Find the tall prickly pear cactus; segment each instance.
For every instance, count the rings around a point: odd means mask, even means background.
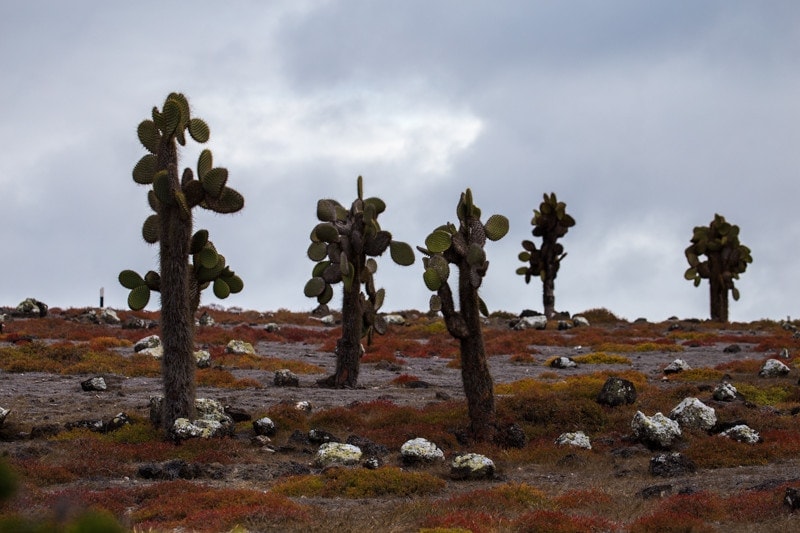
[[[467,400],[470,423],[469,433],[477,440],[490,440],[497,433],[493,391],[493,384],[486,359],[480,315],[489,315],[486,306],[477,293],[489,266],[484,248],[487,239],[494,241],[501,239],[508,231],[509,226],[508,219],[502,215],[491,215],[484,224],[480,218],[482,211],[474,204],[471,189],[461,195],[457,208],[459,227],[449,223],[436,228],[425,240],[425,247],[417,247],[424,255],[423,261],[424,267],[423,281],[428,289],[435,292],[430,303],[432,311],[442,311],[448,332],[460,342],[462,380]],[[459,309],[456,311],[453,293],[450,284],[450,264],[458,268],[458,297]]]
[[[518,256],[520,260],[529,264],[517,269],[517,274],[524,276],[526,284],[535,276],[541,278],[543,285],[543,300],[544,314],[551,319],[555,313],[554,283],[562,260],[566,257],[563,246],[556,241],[565,235],[571,227],[575,225],[575,221],[573,217],[566,213],[566,204],[557,200],[555,193],[549,195],[545,193],[543,201],[535,212],[530,224],[534,226],[532,232],[533,236],[542,238],[541,249],[537,249],[534,242],[527,240],[522,241],[523,250]]]
[[[336,346],[337,366],[334,374],[318,382],[322,386],[338,388],[351,388],[357,385],[360,358],[362,354],[361,338],[365,336],[370,344],[374,333],[383,334],[386,330],[386,322],[378,313],[384,300],[385,290],[375,288],[374,275],[377,270],[377,263],[374,257],[382,255],[388,248],[391,258],[398,264],[404,266],[412,265],[415,259],[413,249],[407,244],[393,239],[391,233],[381,229],[377,219],[387,206],[377,197],[363,198],[363,178],[359,176],[357,180],[357,196],[349,210],[333,199],[320,199],[317,204],[317,217],[319,221],[310,234],[311,242],[308,248],[308,257],[316,263],[312,271],[312,278],[305,284],[304,292],[307,297],[315,297],[321,305],[328,303],[333,295],[333,285],[341,282],[343,286],[342,325],[342,335]]]
[[[194,313],[199,305],[201,291],[211,285],[216,296],[222,298],[242,290],[242,280],[226,265],[226,261],[208,238],[208,230],[192,231],[193,222],[192,209],[198,206],[219,213],[232,213],[243,209],[244,199],[241,194],[227,186],[227,169],[213,166],[212,153],[207,148],[200,153],[197,164],[197,178],[190,167],[178,172],[178,145],[185,146],[187,135],[200,144],[207,142],[210,135],[209,127],[202,119],[191,116],[189,104],[184,94],[170,93],[161,109],[153,108],[151,118],[140,122],[137,132],[140,141],[148,153],[141,158],[134,167],[132,175],[137,184],[149,186],[148,201],[154,213],[146,219],[142,228],[142,236],[147,243],[160,245],[160,273],[150,271],[143,276],[131,270],[120,272],[119,282],[131,291],[128,298],[129,307],[136,310],[146,307],[152,290],[161,293],[161,324],[164,353],[162,368],[164,392],[164,426],[168,431],[178,417],[193,417],[195,396],[194,379]]]
[[[689,266],[684,275],[685,279],[693,281],[695,286],[699,286],[702,279],[708,279],[710,287],[710,312],[712,320],[728,322],[728,291],[732,293],[733,298],[738,301],[740,294],[734,283],[741,273],[745,272],[748,264],[752,262],[751,250],[739,242],[739,227],[727,222],[723,216],[715,214],[713,221],[707,226],[698,226],[694,228],[690,246],[686,248],[685,253]],[[707,258],[701,261],[703,254]]]

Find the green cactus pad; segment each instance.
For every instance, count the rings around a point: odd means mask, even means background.
[[[437,294],[433,294],[430,298],[429,305],[430,311],[437,312],[441,311],[442,305],[441,298]]]
[[[318,220],[325,222],[333,222],[337,220],[337,207],[341,207],[339,203],[331,199],[322,199],[317,202],[317,208],[316,212]]]
[[[436,270],[432,268],[427,268],[423,274],[423,279],[427,288],[432,291],[437,291],[442,285],[442,280]]]
[[[213,156],[211,151],[207,149],[203,149],[198,158],[197,168],[198,178],[202,178],[208,172],[213,168]]]
[[[483,299],[479,297],[478,302],[479,306],[479,310],[482,315],[486,317],[489,317],[489,313],[488,308],[486,304]]]
[[[153,291],[160,291],[160,277],[158,273],[151,270],[146,273],[144,280],[147,286]]]
[[[391,259],[397,264],[403,266],[408,266],[413,264],[415,260],[415,255],[411,246],[404,242],[391,240],[389,247]]]
[[[156,127],[159,131],[163,130],[164,126],[164,121],[163,116],[159,110],[156,106],[154,106],[151,113],[152,119]]]
[[[339,232],[335,226],[328,222],[323,222],[314,227],[313,233],[317,239],[326,243],[339,242],[340,238]]]
[[[230,286],[221,278],[216,278],[213,283],[213,291],[216,297],[220,299],[224,299],[228,297],[231,293]]]
[[[322,277],[326,269],[331,265],[331,261],[319,261],[312,270],[312,277]]]
[[[131,290],[135,288],[145,284],[145,280],[136,272],[132,270],[124,270],[119,274],[118,279],[121,285],[127,289]]]
[[[308,257],[313,261],[321,261],[326,258],[327,254],[327,245],[323,242],[319,241],[317,242],[312,242],[309,246],[307,252]]]
[[[436,271],[439,277],[442,281],[446,281],[449,277],[450,273],[449,263],[442,255],[436,254],[431,257],[428,263],[428,267]]]
[[[146,307],[149,302],[151,291],[147,285],[141,285],[131,290],[129,294],[127,302],[130,309],[137,311]]]
[[[381,288],[375,292],[374,302],[373,304],[375,311],[378,311],[382,306],[384,302],[385,296],[385,289]]]
[[[370,205],[374,210],[375,215],[379,215],[386,210],[386,206],[385,202],[381,199],[376,197],[371,197],[364,200],[365,207]]]
[[[506,235],[509,229],[509,221],[504,215],[494,214],[485,222],[485,229],[486,237],[490,240],[495,241],[499,240]]]
[[[158,214],[154,214],[147,217],[144,222],[142,229],[142,236],[146,243],[153,244],[159,241],[160,235],[160,218]]]
[[[206,245],[208,243],[209,235],[208,230],[204,229],[200,229],[192,236],[190,244],[190,253],[195,254],[199,253]]]
[[[304,289],[304,293],[306,297],[317,297],[323,293],[327,284],[326,284],[325,280],[320,277],[312,277],[305,285]]]
[[[527,267],[523,266],[516,269],[516,274],[521,275],[525,275],[528,273],[529,267]]]
[[[137,135],[143,147],[153,154],[157,152],[161,139],[161,135],[156,127],[155,123],[151,120],[145,120],[140,123],[137,129]]]
[[[437,229],[428,236],[425,240],[425,247],[432,253],[441,253],[449,249],[452,243],[452,236],[449,232],[439,229]]]
[[[378,268],[378,266],[377,261],[376,261],[372,258],[368,258],[365,263],[365,271],[370,274],[375,274]]]
[[[153,190],[160,203],[166,205],[172,205],[174,202],[174,196],[172,192],[169,176],[167,170],[161,170],[155,174],[153,181]]]
[[[174,193],[175,202],[176,202],[179,208],[179,215],[183,221],[191,221],[191,208],[185,195],[182,190],[175,190]]]
[[[212,269],[216,266],[219,259],[219,255],[216,250],[211,246],[205,245],[198,253],[198,263],[205,268]]]
[[[244,207],[244,197],[237,191],[229,187],[225,187],[222,192],[219,198],[211,198],[207,197],[200,205],[205,208],[218,213],[224,214],[237,212]]]
[[[163,134],[169,137],[175,134],[179,123],[181,120],[181,106],[177,101],[171,98],[168,98],[163,107],[162,113],[164,118],[164,127]]]
[[[244,287],[243,280],[237,275],[232,275],[232,276],[224,278],[225,282],[228,284],[231,293],[238,293],[242,291]]]
[[[526,251],[525,251],[518,253],[518,259],[521,261],[526,262],[530,261],[531,257],[530,253]]]
[[[220,167],[214,167],[203,175],[200,180],[205,191],[213,198],[219,198],[224,189],[228,179],[228,173],[227,169]]]
[[[317,300],[320,305],[324,305],[328,303],[332,299],[333,295],[333,290],[330,285],[326,285],[324,290],[317,298]]]
[[[160,203],[157,198],[153,190],[152,189],[148,191],[147,197],[149,205],[153,211],[158,212],[159,210]]]
[[[132,174],[133,179],[136,183],[144,185],[152,184],[154,175],[156,171],[157,163],[157,157],[153,154],[147,154],[141,158],[134,167]]]
[[[193,140],[199,143],[206,143],[210,137],[210,128],[201,118],[194,118],[189,121],[188,128],[189,133]]]

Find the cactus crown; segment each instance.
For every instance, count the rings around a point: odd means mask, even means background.
[[[188,100],[182,93],[169,93],[161,109],[153,107],[150,119],[142,121],[137,128],[138,139],[148,152],[134,166],[132,174],[135,183],[152,186],[148,193],[148,202],[154,213],[147,217],[142,227],[142,236],[147,243],[156,244],[161,238],[161,222],[165,209],[177,208],[181,219],[191,225],[191,210],[197,206],[220,213],[234,213],[244,208],[244,198],[240,193],[227,186],[228,170],[214,165],[211,150],[205,149],[200,153],[197,164],[197,179],[191,168],[185,168],[179,182],[171,176],[177,176],[177,152],[175,144],[185,146],[187,132],[191,139],[203,145],[210,139],[210,129],[202,119],[191,116]],[[225,263],[225,258],[217,253],[205,229],[194,233],[190,246],[192,257],[190,272],[194,287],[200,291],[212,284],[215,295],[221,299],[242,290],[243,282]],[[119,282],[131,291],[127,300],[130,308],[136,310],[144,308],[148,303],[151,291],[160,291],[160,277],[152,270],[143,278],[133,271],[127,270],[120,273]]]
[[[715,214],[714,218],[708,226],[698,226],[694,228],[690,246],[686,248],[685,255],[690,267],[683,273],[686,280],[693,281],[695,286],[699,286],[702,279],[709,279],[715,270],[719,270],[725,288],[731,290],[734,300],[738,300],[740,295],[738,290],[734,285],[734,280],[739,278],[740,274],[746,271],[748,264],[752,262],[751,250],[739,242],[739,227],[728,222],[720,214]],[[707,256],[705,260],[700,260],[703,255]]]
[[[307,254],[310,259],[316,263],[312,270],[312,276],[304,288],[304,295],[318,299],[319,304],[327,304],[333,296],[333,285],[341,282],[346,290],[350,290],[354,283],[365,286],[366,295],[361,292],[364,325],[363,331],[370,343],[373,332],[383,334],[386,330],[385,322],[378,312],[383,303],[385,290],[375,288],[374,275],[377,270],[377,262],[373,258],[382,255],[388,248],[392,260],[403,267],[414,263],[414,252],[407,243],[394,240],[389,232],[382,229],[377,218],[386,208],[385,202],[377,197],[363,198],[363,179],[360,175],[357,180],[357,197],[348,209],[334,199],[320,199],[317,203],[316,213],[319,223],[312,229]]]
[[[481,211],[474,203],[471,189],[468,188],[461,196],[456,209],[456,213],[460,224],[458,228],[450,223],[437,227],[425,238],[425,247],[417,247],[420,252],[424,254],[423,261],[424,268],[423,279],[427,288],[436,293],[443,285],[448,283],[450,271],[449,265],[453,264],[468,271],[470,284],[476,291],[480,286],[489,266],[484,248],[487,239],[497,241],[507,234],[509,227],[509,221],[505,216],[497,214],[490,216],[484,224],[480,219]],[[441,300],[437,293],[431,297],[431,309],[437,311],[441,309]],[[489,315],[485,305],[481,299],[480,304],[482,313]]]
[[[523,251],[518,254],[519,260],[529,265],[517,268],[516,273],[525,277],[525,282],[529,283],[532,277],[537,276],[544,280],[548,274],[555,278],[560,267],[560,262],[567,255],[564,251],[563,245],[555,241],[564,236],[575,223],[574,217],[566,213],[566,204],[558,200],[555,193],[544,193],[543,199],[531,220],[533,226],[532,233],[534,237],[542,237],[544,242],[541,249],[537,249],[536,243],[527,239],[522,241]]]

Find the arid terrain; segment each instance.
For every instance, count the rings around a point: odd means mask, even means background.
[[[493,316],[484,329],[500,419],[520,425],[528,442],[521,450],[459,439],[467,420],[456,346],[435,317],[408,311],[405,325],[394,325],[365,352],[357,389],[334,390],[317,387],[316,381],[334,371],[337,330],[303,314],[208,311],[217,325],[198,327],[197,344],[212,354],[211,368],[198,371],[197,397],[213,398],[251,420],[268,415],[279,427],[269,443],[254,443],[252,421],[239,421],[234,437],[171,444],[148,422],[150,397],[161,394],[158,364],[134,353],[133,342],[158,331],[87,322],[85,310],[52,310],[46,318],[9,318],[0,337],[0,407],[11,410],[0,428],[2,454],[17,478],[17,492],[0,507],[9,525],[14,519],[66,525],[85,509],[106,509],[123,527],[140,531],[392,531],[787,531],[800,528],[800,515],[783,502],[787,488],[800,488],[800,398],[797,366],[800,344],[790,324],[771,322],[723,325],[697,320],[674,320],[657,324],[619,320],[606,310],[585,313],[592,325],[561,330],[553,320],[546,330],[511,331],[507,315]],[[745,423],[760,433],[763,442],[746,445],[709,432],[690,430],[668,450],[649,449],[631,436],[630,421],[635,411],[667,413],[685,397],[696,397],[715,409],[719,423]],[[343,441],[353,434],[385,447],[381,468],[317,468],[313,458],[319,445],[297,437],[320,429]],[[478,452],[492,459],[497,469],[491,479],[459,481],[450,476],[450,460],[463,452]],[[446,461],[425,465],[405,465],[398,449],[405,439],[426,437],[443,449]],[[636,382],[638,397],[633,405],[601,406],[594,400],[606,378],[614,375]],[[650,459],[662,452],[681,452],[695,464],[694,470],[667,477],[651,474]],[[142,466],[162,465],[177,458],[185,462],[178,479],[143,475]],[[763,378],[757,375],[763,361],[780,357],[792,369],[787,377]],[[110,419],[125,412],[132,424],[108,433],[91,431],[89,421]],[[583,431],[592,439],[591,451],[554,443],[561,433]],[[711,399],[712,388],[724,379],[738,387],[741,396],[729,403]],[[274,370],[287,367],[299,376],[299,387],[277,387],[273,382]],[[253,343],[256,356],[226,355],[224,348],[232,338]],[[83,391],[81,381],[102,375],[107,391]],[[561,355],[579,361],[576,368],[552,369],[548,362]],[[664,367],[681,358],[692,370],[665,376]],[[118,312],[123,321],[135,315],[157,320],[157,315]],[[310,402],[310,412],[296,409],[298,401]],[[155,504],[150,491],[161,495],[162,507]],[[267,331],[266,324],[278,324],[278,331]]]

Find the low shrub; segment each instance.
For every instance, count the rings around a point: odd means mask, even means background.
[[[444,489],[445,481],[427,472],[408,472],[395,467],[385,466],[374,470],[364,469],[330,468],[317,475],[296,476],[278,482],[271,491],[285,496],[302,497],[318,497],[333,498],[338,497],[349,498],[408,497],[434,494]]]

